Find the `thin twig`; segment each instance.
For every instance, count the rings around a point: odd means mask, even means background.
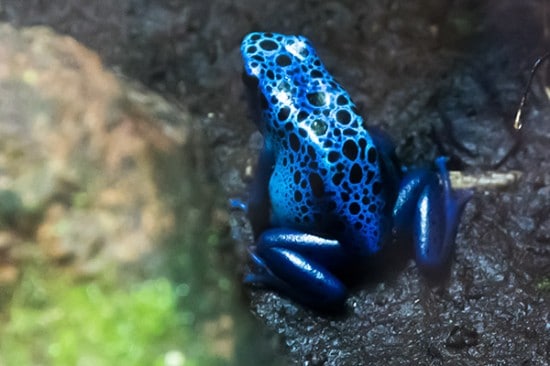
[[[550,57],[550,51],[537,59],[533,65],[531,70],[529,79],[519,105],[514,122],[514,128],[519,131],[522,127],[521,118],[524,106],[525,106],[528,94],[529,94],[533,78],[538,68],[544,61]]]

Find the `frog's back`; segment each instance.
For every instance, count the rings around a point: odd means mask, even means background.
[[[241,47],[245,60],[245,72],[247,76],[253,78],[259,91],[260,107],[259,127],[265,138],[266,146],[274,152],[276,159],[275,168],[270,181],[270,194],[274,225],[294,228],[339,239],[343,244],[362,252],[378,252],[383,229],[384,200],[377,151],[369,134],[363,126],[363,121],[346,91],[338,84],[326,70],[307,39],[300,36],[290,36],[268,33],[252,33],[245,38]]]

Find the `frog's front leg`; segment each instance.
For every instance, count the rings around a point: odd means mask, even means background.
[[[451,186],[448,172],[445,165],[446,158],[438,157],[435,162],[439,173],[424,169],[419,169],[408,172],[403,179],[393,211],[394,228],[397,233],[398,239],[411,238],[414,245],[416,261],[420,269],[426,272],[439,271],[445,267],[451,255],[457,230],[461,215],[466,203],[472,197],[472,192],[468,190],[460,190],[454,191]]]
[[[269,180],[273,171],[274,157],[270,150],[263,148],[260,154],[254,176],[250,184],[248,201],[244,202],[237,198],[229,200],[229,204],[233,208],[245,211],[249,219],[253,229],[254,237],[257,238],[260,233],[268,228],[270,223],[270,208],[269,187],[268,189]]]
[[[275,161],[274,154],[268,149],[265,147],[261,150],[254,176],[250,188],[250,195],[246,207],[247,215],[252,225],[254,236],[257,237],[263,231],[269,227],[270,217],[269,218],[270,209],[269,188],[268,188],[270,176],[272,175],[274,162]]]
[[[323,238],[295,230],[282,228],[274,228],[265,231],[259,237],[255,247],[250,253],[255,267],[254,271],[246,275],[244,282],[248,283],[269,286],[309,306],[326,310],[338,308],[342,306],[347,296],[347,289],[333,273],[346,263],[347,257],[339,242],[335,240]]]

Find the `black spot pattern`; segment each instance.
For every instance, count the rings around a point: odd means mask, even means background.
[[[299,229],[303,231],[336,238],[344,245],[360,251],[371,253],[378,251],[380,244],[380,225],[385,193],[381,181],[376,148],[347,92],[328,73],[308,40],[301,36],[289,36],[272,33],[253,33],[244,38],[241,49],[243,55],[247,85],[252,91],[257,93],[261,112],[262,134],[276,159],[269,185],[273,222],[274,226]]]
[[[358,148],[354,140],[348,140],[344,143],[342,151],[347,158],[351,160],[355,160],[357,158],[358,152]]]

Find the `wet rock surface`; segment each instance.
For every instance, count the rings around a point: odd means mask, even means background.
[[[450,167],[474,173],[490,169],[522,171],[522,178],[515,184],[499,190],[477,190],[464,215],[456,242],[456,255],[446,280],[434,285],[419,274],[412,261],[388,259],[388,264],[355,286],[344,313],[335,315],[317,314],[266,290],[249,290],[253,312],[272,330],[279,334],[290,359],[297,364],[319,365],[386,364],[465,364],[546,365],[550,356],[550,227],[550,162],[550,104],[543,88],[548,86],[548,66],[542,69],[534,84],[524,129],[519,133],[510,129],[531,62],[548,48],[549,8],[543,1],[509,1],[331,2],[231,2],[123,1],[105,8],[93,2],[68,1],[28,8],[21,2],[7,2],[0,16],[16,25],[48,24],[95,48],[109,65],[180,101],[202,125],[207,137],[198,153],[206,155],[212,179],[218,179],[229,197],[244,196],[261,139],[247,117],[240,77],[239,42],[244,34],[255,29],[304,34],[312,40],[329,69],[351,94],[370,124],[383,126],[397,141],[399,155],[409,164],[426,163],[441,153],[451,156]],[[239,261],[234,270],[241,273],[247,269],[246,247],[252,243],[250,228],[241,212],[229,217]]]

